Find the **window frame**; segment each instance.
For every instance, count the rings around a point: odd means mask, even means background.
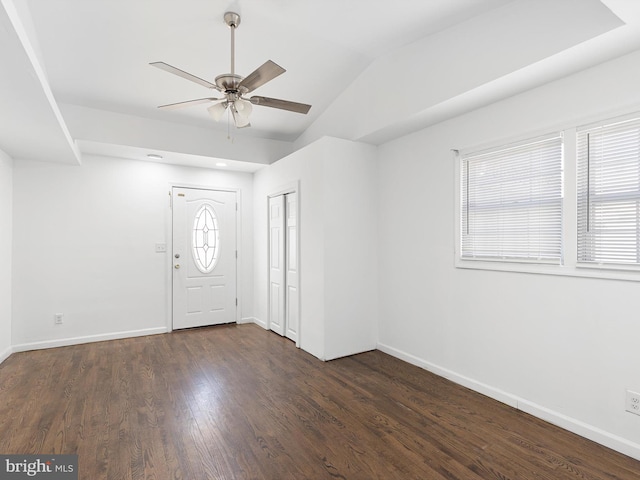
[[[576,131],[576,142],[577,146],[576,159],[577,174],[576,178],[577,194],[576,200],[577,206],[577,236],[576,241],[578,250],[577,265],[584,268],[594,268],[611,270],[640,271],[640,233],[638,233],[638,218],[640,214],[640,207],[636,206],[636,262],[628,263],[603,259],[585,260],[580,257],[580,242],[598,241],[598,235],[589,235],[588,227],[592,208],[597,205],[602,206],[611,205],[623,200],[632,201],[636,204],[640,203],[640,185],[636,191],[632,193],[623,192],[598,195],[595,191],[593,200],[589,194],[592,190],[591,180],[592,180],[591,170],[604,164],[596,165],[595,160],[593,167],[590,161],[589,154],[591,146],[589,136],[593,134],[598,134],[600,129],[605,132],[609,131],[609,135],[615,135],[616,125],[629,124],[636,130],[640,130],[640,113],[619,117],[609,118],[578,127]],[[585,209],[587,231],[582,232],[580,223],[581,203],[581,189],[587,188],[587,203],[581,208]],[[581,160],[585,162],[586,171],[582,174],[588,176],[586,185],[581,184]],[[581,158],[579,146],[582,137],[582,142],[587,142],[586,149],[586,158]],[[636,184],[640,184],[639,178],[640,174],[640,155],[638,155],[636,165]],[[618,182],[616,186],[621,187],[623,182]],[[635,144],[640,147],[640,138]],[[623,131],[619,129],[618,134]],[[616,148],[621,148],[618,144]],[[589,252],[588,247],[584,247]]]
[[[564,253],[562,229],[564,224],[563,218],[564,194],[564,140],[562,132],[557,131],[549,134],[500,145],[486,149],[461,152],[458,157],[457,162],[460,173],[459,177],[460,199],[460,236],[458,246],[460,250],[460,257],[466,261],[476,261],[554,265],[562,265]],[[554,172],[554,181],[559,180],[559,197],[550,198],[539,197],[531,209],[526,209],[527,212],[538,213],[536,206],[540,206],[546,203],[552,205],[552,210],[557,208],[559,212],[559,229],[560,237],[557,257],[552,256],[535,258],[530,250],[527,256],[509,255],[482,255],[480,251],[477,256],[464,255],[465,234],[464,229],[469,227],[469,218],[472,211],[468,210],[469,202],[469,161],[476,161],[480,162],[483,157],[492,158],[487,165],[497,162],[503,162],[511,156],[508,152],[514,152],[517,158],[519,152],[525,151],[525,156],[536,152],[536,144],[542,147],[538,152],[551,148],[560,147],[559,171]],[[503,213],[511,215],[521,209],[518,201],[511,205],[501,203],[498,199],[497,207],[490,210],[497,214]],[[494,238],[489,238],[496,249],[512,248],[519,249],[512,242],[501,243]],[[514,171],[515,176],[501,184],[513,193],[513,179],[517,180],[522,171]],[[526,193],[526,189],[519,188],[515,198]],[[492,202],[498,198],[494,196],[487,198],[481,198],[486,202]],[[526,231],[534,230],[531,223],[527,223]],[[515,220],[522,220],[517,212]],[[510,226],[506,231],[511,231],[516,227]],[[462,211],[466,204],[467,212]],[[523,167],[530,167],[530,162]],[[466,184],[466,192],[462,190]],[[524,186],[531,187],[531,183]],[[482,235],[478,238],[482,242]],[[462,201],[466,197],[467,202]]]
[[[477,144],[458,149],[451,149],[451,155],[454,165],[453,171],[454,193],[454,268],[464,270],[482,270],[500,272],[550,275],[640,282],[640,268],[612,264],[600,265],[578,263],[577,239],[577,221],[577,131],[589,125],[604,122],[611,122],[640,116],[640,112],[636,109],[631,113],[626,113],[604,117],[600,116],[591,117],[581,121],[558,125],[556,127],[491,142]],[[563,249],[563,264],[545,264],[526,262],[513,262],[465,259],[461,257],[461,155],[511,144],[519,143],[552,134],[550,132],[562,132],[564,149],[563,160],[564,175],[563,180],[563,223],[562,227]]]

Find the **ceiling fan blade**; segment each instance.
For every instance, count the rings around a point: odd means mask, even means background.
[[[172,66],[163,62],[153,62],[149,64],[160,69],[176,75],[211,89],[217,89],[216,85],[203,79],[182,70]]]
[[[264,64],[254,71],[241,81],[238,88],[241,92],[246,93],[250,92],[285,72],[286,70],[270,60],[264,63]]]
[[[254,96],[248,99],[252,104],[280,109],[294,112],[304,114],[308,113],[311,107],[311,105],[289,101],[278,99],[260,96]]]
[[[205,98],[186,101],[169,104],[159,106],[157,108],[170,110],[171,109],[176,109],[189,106],[194,105],[213,102],[221,99],[211,97],[209,98]]]

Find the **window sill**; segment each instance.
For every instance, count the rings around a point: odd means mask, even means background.
[[[492,261],[472,260],[456,258],[455,267],[461,269],[483,270],[504,272],[534,274],[563,276],[604,279],[626,281],[633,281],[640,282],[640,268],[610,265],[587,265],[583,264],[575,265],[564,265]]]

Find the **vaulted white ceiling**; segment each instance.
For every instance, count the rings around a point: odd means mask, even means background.
[[[241,162],[238,168],[251,170],[272,162],[325,134],[377,144],[640,48],[640,13],[637,0],[356,0],[182,0],[0,0],[0,58],[6,67],[0,77],[0,148],[13,156],[77,163],[80,151],[144,159],[147,152],[158,151],[174,163],[206,164],[206,158],[224,158]],[[250,128],[237,130],[225,121],[214,123],[203,104],[173,111],[157,110],[157,105],[210,96],[216,92],[147,65],[161,60],[208,80],[230,69],[230,33],[222,18],[225,11],[237,11],[243,19],[236,33],[236,71],[245,76],[270,58],[288,71],[257,90],[256,94],[313,104],[308,116],[259,106],[253,108]]]

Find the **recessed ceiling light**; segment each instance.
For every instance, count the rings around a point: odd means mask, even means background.
[[[149,159],[158,160],[162,160],[163,158],[163,156],[158,154],[147,154],[147,156]]]
[[[221,167],[226,167],[227,165],[228,164],[223,162],[220,162],[216,163],[216,166]]]

